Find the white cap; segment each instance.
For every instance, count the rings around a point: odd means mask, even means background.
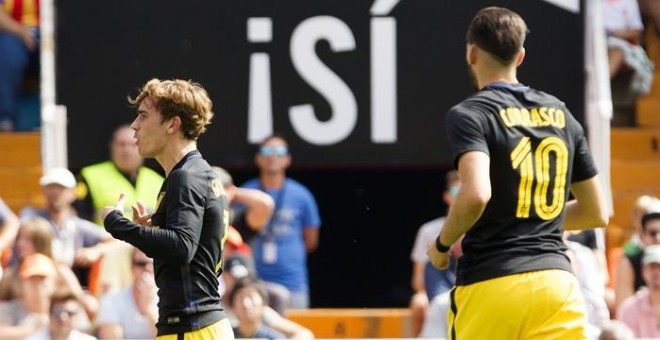
[[[651,245],[646,247],[645,247],[643,251],[642,264],[647,265],[651,263],[660,263],[660,245]]]
[[[47,171],[45,175],[41,177],[39,182],[41,186],[45,186],[51,184],[58,184],[66,188],[72,189],[76,187],[76,180],[74,176],[68,169],[64,168],[54,168]]]

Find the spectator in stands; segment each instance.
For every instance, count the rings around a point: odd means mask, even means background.
[[[229,227],[223,255],[226,261],[235,251],[251,258],[252,253],[248,244],[264,227],[268,223],[274,208],[274,201],[269,195],[258,189],[236,187],[230,174],[222,168],[216,166],[212,168],[223,185],[230,204],[234,204],[230,210]],[[280,315],[284,314],[290,303],[290,292],[283,286],[276,283],[265,283],[269,298],[269,306],[275,309]],[[233,282],[231,276],[224,280],[220,280],[221,295],[226,296],[227,289],[223,286],[226,281]]]
[[[281,339],[286,336],[263,323],[263,310],[267,299],[265,289],[259,285],[256,281],[246,277],[238,280],[229,295],[229,305],[233,314],[237,320],[237,325],[233,327],[234,334],[236,338]]]
[[[564,232],[564,241],[568,248],[566,253],[570,260],[573,271],[577,278],[580,284],[584,298],[587,311],[587,325],[586,330],[588,338],[592,339],[600,334],[600,329],[609,322],[610,318],[609,311],[606,301],[606,279],[600,266],[599,260],[593,250],[577,242],[571,241],[568,237],[572,232]]]
[[[49,324],[47,328],[44,327],[40,332],[30,337],[29,340],[66,340],[71,339],[80,340],[97,339],[75,328],[81,315],[81,305],[74,295],[65,293],[53,295],[50,303],[49,314]]]
[[[600,274],[607,284],[609,281],[609,274],[607,266],[607,261],[605,247],[606,249],[605,238],[605,230],[600,228],[596,229],[577,231],[573,231],[568,234],[568,240],[578,243],[581,245],[586,247],[592,251],[597,260],[597,264],[600,271]]]
[[[269,195],[260,190],[247,188],[236,187],[230,174],[222,168],[214,166],[213,169],[223,185],[229,201],[233,205],[231,209],[229,223],[239,232],[243,242],[249,243],[264,227],[268,222],[273,212],[274,206],[274,201]]]
[[[630,239],[624,246],[624,252],[628,255],[632,256],[640,252],[644,248],[641,240],[643,233],[641,223],[643,215],[649,212],[656,211],[660,211],[660,201],[655,197],[647,195],[642,195],[636,199],[631,215],[631,225],[635,232]]]
[[[410,301],[410,306],[412,313],[412,331],[414,335],[419,334],[423,325],[429,303],[432,300],[438,295],[451,289],[455,282],[455,261],[452,261],[449,268],[445,270],[439,270],[432,266],[428,261],[427,251],[430,246],[434,245],[435,239],[441,229],[445,219],[444,215],[426,223],[419,228],[411,254],[411,259],[413,262],[412,283],[413,295]],[[446,189],[443,193],[443,199],[449,208],[460,188],[460,178],[457,171],[449,171],[446,175]]]
[[[260,145],[255,161],[260,173],[259,177],[246,182],[242,187],[262,190],[270,195],[275,201],[275,211],[269,223],[260,234],[256,236],[252,243],[258,276],[265,281],[277,283],[286,287],[291,293],[291,308],[309,308],[309,283],[307,267],[307,254],[316,250],[319,240],[320,219],[316,202],[313,196],[307,188],[300,183],[286,176],[286,170],[290,166],[292,158],[286,141],[283,137],[274,135],[266,138]]]
[[[634,255],[627,255],[620,260],[617,270],[615,293],[616,307],[620,306],[623,301],[634,294],[644,283],[642,272],[642,260],[647,247],[660,244],[660,212],[653,212],[645,214],[642,218],[642,243],[645,249]]]
[[[248,256],[241,254],[235,254],[224,259],[224,265],[222,278],[224,282],[225,290],[223,297],[223,303],[230,306],[230,297],[238,281],[242,279],[256,280],[256,274],[253,260]],[[314,337],[312,332],[298,324],[285,318],[275,310],[267,305],[263,308],[261,320],[264,324],[280,333],[285,334],[287,338],[296,339],[311,339]],[[262,281],[258,282],[265,288],[268,296],[264,301],[269,301],[269,305],[272,304],[272,297],[268,294],[274,291],[273,288],[278,286],[272,286],[269,284]],[[238,323],[235,316],[230,314],[233,327]],[[276,293],[281,295],[281,292]],[[230,308],[229,312],[233,311]]]
[[[115,204],[117,198],[122,192],[126,194],[126,202],[124,214],[128,219],[132,218],[131,206],[141,200],[150,212],[155,208],[157,197],[164,179],[159,174],[147,167],[143,166],[143,159],[139,154],[133,131],[129,125],[122,125],[116,128],[109,143],[110,160],[85,167],[81,171],[78,177],[78,188],[77,192],[78,200],[74,205],[82,218],[92,220],[99,225],[104,225],[100,218],[100,212],[103,207]],[[110,290],[121,289],[130,285],[132,281],[130,262],[132,249],[127,243],[121,243],[122,246],[113,249],[110,255],[102,259],[99,270],[98,287],[93,287],[99,296]]]
[[[635,295],[626,298],[617,310],[617,318],[625,323],[632,331],[636,337],[645,338],[660,338],[660,315],[656,311],[660,309],[660,245],[651,245],[646,247],[642,258],[643,272],[643,278],[646,287],[636,292]]]
[[[630,85],[630,89],[634,94],[639,95],[648,93],[653,79],[653,64],[649,61],[645,51],[639,44],[640,35],[644,28],[641,18],[639,6],[637,0],[609,0],[602,2],[603,16],[606,33],[608,37],[608,53],[610,78],[614,78],[624,66],[633,71],[633,77]]]
[[[155,325],[158,319],[157,298],[157,289],[154,278],[153,261],[137,248],[133,248],[131,264],[134,278],[131,286],[118,291],[112,291],[105,294],[101,301],[98,319],[95,321],[98,327],[98,335],[100,339],[147,339],[156,337],[156,329]]]
[[[0,0],[0,131],[13,131],[17,122],[17,101],[25,73],[29,69],[38,69],[39,65],[39,0]]]
[[[13,262],[8,268],[0,283],[0,300],[9,301],[22,298],[23,293],[26,289],[19,274],[25,260],[29,257],[35,254],[40,254],[52,259],[52,254],[51,247],[52,243],[51,226],[47,221],[40,217],[33,217],[21,220],[20,227],[16,241]],[[72,293],[83,303],[89,319],[93,319],[98,307],[98,303],[94,297],[84,292],[72,270],[66,264],[55,264],[57,273],[55,284],[57,291],[66,291]]]
[[[76,183],[74,175],[68,170],[64,168],[54,168],[47,171],[45,175],[41,177],[40,182],[46,201],[46,210],[27,208],[21,212],[21,217],[39,216],[49,221],[51,226],[53,258],[58,262],[72,267],[76,273],[82,285],[86,287],[88,279],[88,274],[90,266],[100,259],[107,250],[118,244],[108,233],[91,222],[78,217],[71,205],[75,199],[75,191]]]
[[[23,291],[21,298],[0,302],[0,333],[4,339],[24,339],[29,336],[36,333],[48,324],[48,310],[51,297],[55,290],[57,273],[54,262],[45,255],[37,253],[27,257],[21,262],[18,274]]]
[[[18,232],[19,227],[19,223],[18,219],[14,213],[13,213],[0,197],[0,258],[3,258],[6,253],[10,251]],[[3,264],[0,264],[0,278],[2,278],[4,262]]]
[[[77,191],[78,201],[75,205],[77,211],[82,218],[95,221],[100,227],[104,224],[100,219],[101,209],[106,206],[115,204],[118,196],[123,191],[126,195],[126,209],[124,213],[127,218],[132,218],[132,211],[130,207],[139,200],[143,202],[150,211],[156,206],[157,196],[164,179],[156,172],[142,165],[144,160],[139,154],[134,136],[134,132],[129,125],[121,125],[115,130],[109,143],[110,160],[85,167],[81,171],[78,178],[79,182]]]

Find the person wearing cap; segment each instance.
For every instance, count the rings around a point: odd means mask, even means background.
[[[52,236],[50,223],[41,217],[21,218],[19,230],[15,243],[14,252],[10,264],[6,269],[5,274],[0,282],[0,300],[9,301],[22,298],[26,288],[22,281],[21,274],[25,275],[25,269],[30,270],[30,263],[34,261],[33,254],[40,254],[52,260]],[[98,300],[84,291],[71,268],[61,263],[55,263],[57,272],[56,283],[56,290],[65,290],[74,294],[83,304],[88,318],[93,320],[98,309]]]
[[[158,319],[157,303],[158,299],[154,276],[153,260],[137,248],[131,247],[132,251],[130,265],[132,269],[133,280],[131,285],[123,289],[109,292],[104,295],[100,303],[99,313],[96,321],[99,339],[147,339],[156,337],[156,329],[155,325]]]
[[[40,183],[46,202],[46,209],[25,208],[21,213],[21,218],[36,216],[46,219],[51,224],[53,257],[57,262],[65,264],[73,268],[82,285],[86,286],[88,278],[88,271],[91,265],[98,261],[110,248],[118,244],[108,233],[91,222],[80,218],[76,214],[72,206],[75,196],[76,181],[74,176],[67,168],[54,168],[47,171],[40,179]]]
[[[57,271],[54,263],[47,255],[36,253],[24,258],[20,265],[18,273],[23,291],[21,298],[0,302],[0,333],[4,339],[22,339],[43,329],[48,323],[48,311],[51,295],[55,292],[57,275]]]
[[[624,322],[632,331],[635,336],[639,338],[660,338],[660,244],[645,246],[642,258],[642,271],[645,287],[636,292],[635,295],[631,296],[624,300],[617,310],[616,318]],[[660,214],[657,214],[659,219]]]

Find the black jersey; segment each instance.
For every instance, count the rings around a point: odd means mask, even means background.
[[[220,181],[216,178],[215,173],[197,150],[187,154],[173,169],[164,182],[159,195],[156,209],[152,217],[152,227],[141,226],[130,221],[116,211],[108,215],[104,222],[106,228],[115,238],[123,240],[135,246],[154,259],[155,280],[158,287],[159,307],[158,335],[182,333],[200,329],[220,320],[225,317],[218,292],[218,277],[222,271],[222,248],[226,233],[228,212],[228,202]]]
[[[456,167],[461,154],[470,151],[480,151],[489,155],[492,196],[481,216],[466,234],[462,244],[464,254],[459,260],[457,275],[457,285],[465,285],[506,275],[546,269],[572,270],[565,252],[566,247],[562,241],[562,225],[565,215],[565,204],[569,196],[570,183],[589,179],[597,174],[582,128],[563,103],[555,97],[519,84],[494,83],[484,88],[451,109],[446,118],[449,142]]]

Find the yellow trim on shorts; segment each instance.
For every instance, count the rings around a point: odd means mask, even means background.
[[[232,328],[228,318],[225,318],[204,328],[191,332],[187,332],[183,334],[183,340],[196,340],[219,339],[234,339]],[[167,334],[169,335],[158,336],[156,340],[176,340],[180,339],[178,334]]]

